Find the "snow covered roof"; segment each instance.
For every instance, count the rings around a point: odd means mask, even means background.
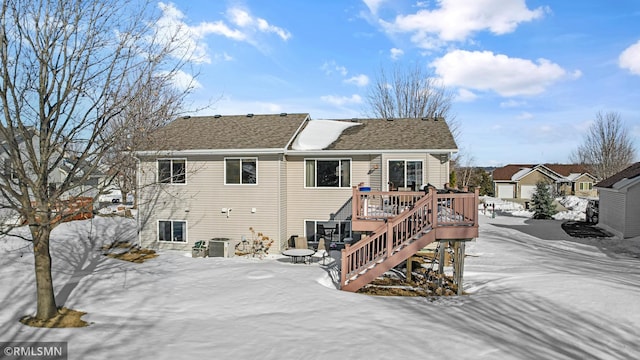
[[[344,130],[350,127],[362,125],[356,122],[352,122],[329,120],[318,120],[310,120],[306,126],[298,135],[292,145],[292,149],[297,150],[320,150],[325,149],[338,139]]]
[[[519,180],[527,174],[533,170],[530,168],[522,168],[514,174],[511,178],[512,181],[517,181]]]

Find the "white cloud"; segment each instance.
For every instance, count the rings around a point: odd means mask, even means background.
[[[260,18],[251,16],[249,12],[240,8],[230,8],[227,12],[228,17],[232,23],[251,32],[260,31],[258,32],[273,33],[279,36],[283,40],[288,40],[291,36],[290,32],[282,28],[269,24],[267,20]]]
[[[185,72],[181,70],[177,70],[171,77],[170,81],[175,88],[181,91],[186,91],[190,89],[195,89],[202,88],[202,84],[197,81],[192,75]],[[167,76],[170,74],[167,72],[159,72],[158,75],[161,76]]]
[[[232,56],[225,52],[224,52],[220,54],[215,54],[214,57],[216,60],[223,61],[233,61],[234,59]]]
[[[362,103],[362,99],[360,95],[355,94],[350,97],[340,96],[329,95],[325,96],[321,96],[321,100],[330,104],[338,106],[341,106],[349,104],[358,104]]]
[[[179,40],[179,46],[175,51],[176,57],[186,57],[187,61],[192,61],[198,63],[210,63],[211,60],[207,52],[207,45],[202,41],[203,37],[199,31],[195,28],[189,27],[183,20],[186,16],[171,3],[167,4],[161,2],[157,5],[163,13],[155,25],[158,37],[164,38],[167,43],[174,41],[175,34]]]
[[[208,48],[205,40],[208,35],[218,35],[232,40],[246,42],[256,47],[262,47],[263,43],[254,38],[261,33],[273,33],[285,41],[291,37],[291,33],[284,29],[270,24],[264,19],[252,16],[248,11],[238,8],[229,8],[226,13],[231,25],[222,20],[201,23],[196,26],[190,26],[185,21],[185,16],[174,4],[160,2],[158,6],[162,12],[162,16],[155,25],[160,37],[165,37],[167,41],[177,34],[180,41],[180,45],[176,52],[181,58],[187,54],[189,60],[198,63],[211,63],[212,59],[208,52]],[[229,58],[225,56],[225,61]]]
[[[420,9],[416,13],[407,15],[399,15],[391,21],[379,20],[381,25],[390,33],[405,33],[412,34],[411,40],[419,46],[428,49],[440,47],[446,42],[455,41],[464,41],[471,37],[474,33],[482,31],[489,31],[494,34],[499,35],[513,32],[520,23],[534,20],[542,17],[547,10],[541,7],[531,10],[527,6],[524,0],[489,0],[475,1],[453,0],[439,0],[435,9]],[[380,2],[376,1],[365,1],[370,9],[378,9]]]
[[[524,101],[518,101],[511,99],[500,103],[499,107],[500,106],[502,108],[509,108],[520,107],[526,105],[526,102]]]
[[[639,41],[629,47],[622,52],[619,57],[619,65],[621,68],[629,70],[633,74],[640,75],[640,41]]]
[[[372,14],[377,14],[377,12],[380,6],[386,0],[363,0],[363,1],[369,9]]]
[[[348,73],[346,67],[339,65],[334,61],[328,61],[330,62],[325,62],[321,67],[321,68],[325,73],[326,75],[330,75],[334,73],[335,72],[339,73],[342,76],[346,76]]]
[[[400,57],[404,55],[404,51],[400,49],[396,48],[391,48],[393,49],[390,49],[391,58],[394,60],[396,60],[400,58]]]
[[[444,85],[451,86],[458,86],[478,90],[492,90],[503,96],[534,95],[541,93],[550,85],[566,76],[566,71],[560,66],[545,59],[539,59],[535,62],[525,59],[513,58],[500,54],[495,54],[489,51],[473,51],[455,50],[436,60],[431,64],[435,69],[436,74],[442,78]]]
[[[467,89],[459,89],[456,99],[457,101],[466,102],[470,102],[476,99],[477,95],[469,90]]]
[[[348,79],[343,80],[346,83],[353,84],[359,87],[363,87],[368,85],[369,83],[369,77],[363,74],[359,74],[361,75],[354,76]]]
[[[528,112],[523,112],[516,116],[516,119],[521,120],[528,120],[533,118],[534,116],[534,115]]]

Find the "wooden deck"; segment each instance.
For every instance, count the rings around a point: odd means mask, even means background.
[[[342,252],[341,275],[341,289],[349,291],[356,291],[388,270],[402,262],[433,241],[442,240],[459,240],[472,239],[478,236],[478,192],[439,193],[432,189],[428,192],[401,192],[361,191],[353,187],[352,230],[371,234],[352,246],[347,246]]]

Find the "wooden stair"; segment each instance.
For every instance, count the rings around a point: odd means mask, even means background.
[[[341,276],[341,290],[354,292],[368,284],[378,277],[407,259],[432,242],[436,240],[436,232],[433,228],[434,200],[434,194],[431,192],[425,196],[421,198],[409,209],[383,223],[367,238],[361,240],[352,246],[348,246],[342,251]]]

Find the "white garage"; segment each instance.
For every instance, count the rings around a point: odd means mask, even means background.
[[[503,199],[509,199],[514,198],[514,188],[513,184],[497,184],[497,197]]]
[[[521,198],[526,199],[531,199],[534,193],[535,193],[536,187],[535,185],[522,185],[521,188]]]

